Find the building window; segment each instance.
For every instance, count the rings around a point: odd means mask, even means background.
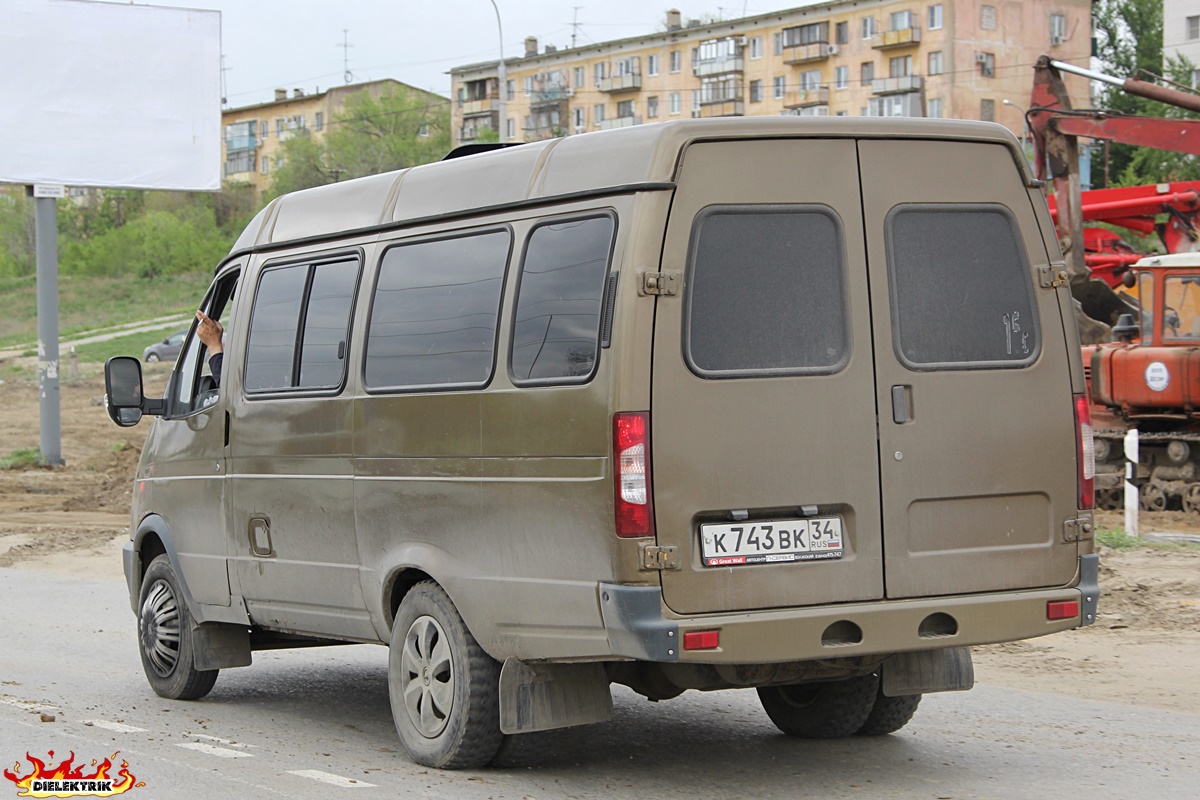
[[[981,77],[994,77],[995,73],[995,57],[993,53],[982,53],[982,57],[979,61]]]
[[[269,127],[268,122],[264,120],[260,122],[259,129],[260,138],[264,139],[268,137],[269,131]]]
[[[985,5],[981,7],[980,26],[982,30],[996,30],[997,26],[997,12],[995,6]]]
[[[680,72],[682,63],[681,52],[677,50],[669,52],[669,71],[672,73],[676,73]]]
[[[992,99],[981,99],[980,119],[984,121],[995,121],[995,101]]]
[[[659,56],[656,54],[652,54],[647,57],[647,70],[649,76],[659,76]]]
[[[323,116],[324,118],[323,112],[315,112],[315,122],[314,127],[317,132],[323,130]]]
[[[942,51],[934,51],[929,53],[928,58],[928,75],[938,75],[943,73],[944,69],[944,59]]]
[[[672,115],[678,115],[681,110],[681,101],[680,94],[676,92],[677,93],[671,93],[669,97],[669,113]]]
[[[594,107],[594,123],[597,125],[605,120],[605,108],[604,104],[596,104]]]
[[[515,99],[515,80],[506,80],[506,99],[511,100]]]
[[[606,76],[606,64],[602,62],[593,65],[593,77],[596,84],[598,85],[603,81]]]
[[[782,99],[784,96],[786,88],[786,77],[782,76],[777,76],[773,78],[773,97],[776,99]]]
[[[804,90],[815,90],[821,88],[821,70],[818,69],[801,72],[799,76],[799,89]]]
[[[509,117],[506,121],[506,139],[509,141],[513,141],[516,135],[515,126],[515,119]]]
[[[584,107],[577,107],[573,109],[573,117],[574,127],[578,130],[582,130],[586,125],[586,113]]]
[[[628,118],[635,117],[634,100],[625,100],[617,102],[617,119]]]
[[[276,118],[275,123],[276,134],[279,135],[283,133],[285,126],[285,120],[282,118]]]
[[[1057,45],[1066,41],[1066,16],[1062,14],[1052,14],[1050,18],[1050,29],[1051,45]]]
[[[773,53],[777,56],[782,54],[783,50],[783,33],[775,33],[773,36]]]
[[[876,22],[874,17],[866,17],[861,20],[862,35],[862,39],[867,40],[871,39],[876,30]]]
[[[750,58],[756,60],[761,59],[763,55],[762,48],[762,41],[761,37],[754,37],[749,40]]]
[[[585,69],[582,67],[575,67],[573,71],[573,86],[577,88],[582,88],[585,83]]]
[[[418,126],[416,135],[419,137],[426,138],[429,136],[429,126],[426,124],[422,124]]]
[[[786,29],[782,32],[784,39],[783,43],[785,47],[791,47],[823,43],[828,43],[828,22],[806,24]]]
[[[699,111],[701,104],[701,98],[704,91],[703,89],[700,90],[692,90],[691,94],[692,100],[691,108],[693,112]],[[708,90],[711,99],[715,100],[724,98],[717,95],[721,88],[718,81],[717,86],[709,85]]]
[[[835,38],[837,44],[847,44],[849,41],[849,23],[844,21],[836,23],[835,30]]]
[[[894,78],[905,77],[912,74],[912,55],[897,57],[889,59],[889,75]]]
[[[835,89],[845,89],[849,87],[848,66],[837,66],[835,69]]]
[[[932,98],[928,100],[928,111],[927,116],[930,118],[937,118],[939,119],[943,117],[943,100],[940,98]]]
[[[928,11],[928,22],[927,26],[929,30],[935,30],[943,28],[943,5],[939,3],[929,6]]]
[[[908,29],[912,27],[912,12],[907,10],[890,13],[890,30],[895,31]]]
[[[1193,89],[1200,89],[1200,69],[1194,69],[1192,75],[1191,85]]]
[[[533,89],[533,76],[525,76],[524,81],[523,92],[525,96],[531,96]]]
[[[749,101],[752,103],[762,102],[762,80],[754,80],[749,82]]]
[[[658,118],[658,96],[651,96],[647,98],[647,118]]]
[[[861,73],[860,77],[863,85],[870,85],[874,78],[874,62],[863,62],[861,66]]]
[[[268,174],[270,166],[270,162],[269,157],[263,156],[261,159],[261,163],[260,170],[261,174]]]
[[[1188,41],[1193,40],[1200,39],[1200,15],[1196,16],[1191,16],[1186,18],[1187,36]]]

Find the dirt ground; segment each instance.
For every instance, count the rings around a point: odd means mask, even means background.
[[[977,681],[1041,692],[1200,713],[1200,681],[1194,680],[1195,664],[1200,663],[1200,545],[1147,547],[1129,551],[1100,548],[1102,593],[1098,623],[1079,630],[1028,641],[975,648]],[[61,468],[0,470],[0,566],[39,570],[118,582],[123,581],[119,549],[128,536],[130,485],[148,424],[122,430],[109,421],[101,404],[103,381],[93,368],[77,381],[64,381],[61,392],[63,457],[68,464]],[[0,459],[14,450],[38,446],[38,390],[35,380],[9,379],[0,384]],[[1200,520],[1178,512],[1143,513],[1141,530],[1200,532]],[[147,394],[161,392],[169,366],[146,365]],[[1098,514],[1099,527],[1114,530],[1123,524],[1119,512]]]

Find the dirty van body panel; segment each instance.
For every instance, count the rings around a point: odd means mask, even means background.
[[[884,595],[872,335],[854,140],[778,139],[693,144],[684,151],[662,259],[662,270],[683,274],[684,296],[656,298],[651,454],[657,544],[677,548],[681,569],[661,572],[664,601],[677,613],[707,613],[881,599]],[[701,525],[717,526],[713,548],[717,556],[736,551],[739,536],[775,541],[782,527],[790,544],[809,516],[840,524],[843,546],[834,558],[706,566],[702,558]]]
[[[1068,355],[1055,291],[1037,287],[1036,268],[1045,265],[1046,252],[1030,200],[1009,148],[996,144],[937,141],[858,141],[874,326],[880,440],[886,592],[889,599],[1067,585],[1076,574],[1077,546],[1064,540],[1063,522],[1076,516],[1075,432]]]
[[[278,630],[361,640],[377,639],[361,592],[358,548],[354,532],[352,470],[354,382],[345,364],[354,351],[346,328],[349,303],[362,270],[359,252],[342,250],[337,253],[279,257],[248,277],[241,319],[243,345],[250,355],[230,365],[227,381],[231,397],[229,489],[231,572],[255,624]],[[314,266],[307,284],[299,277],[296,284],[307,287],[307,301],[299,299],[286,339],[305,342],[301,352],[326,353],[330,359],[315,382],[332,388],[302,388],[312,368],[305,359],[299,387],[279,387],[294,380],[267,371],[257,356],[254,326],[266,322],[255,317],[268,301],[264,282],[271,269],[304,272]],[[345,342],[337,359],[338,342],[309,342],[310,330],[318,328]],[[320,269],[338,270],[341,278],[335,285]],[[277,305],[292,301],[290,297],[273,299]],[[265,347],[276,342],[262,339]]]

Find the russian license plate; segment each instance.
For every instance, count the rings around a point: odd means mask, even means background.
[[[844,550],[842,521],[840,517],[815,517],[804,519],[751,521],[728,524],[706,524],[699,526],[703,565],[710,567],[765,563],[833,559],[843,557]]]

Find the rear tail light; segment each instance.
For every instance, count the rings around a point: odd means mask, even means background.
[[[645,412],[622,412],[614,415],[613,424],[615,486],[615,520],[616,536],[623,538],[654,536],[652,507],[650,501],[650,467],[648,433],[650,416]]]
[[[1075,618],[1079,616],[1079,601],[1051,601],[1047,603],[1047,620],[1052,621]]]
[[[708,631],[694,631],[685,633],[683,638],[684,648],[685,651],[718,649],[720,647],[719,636],[719,631],[715,630]]]
[[[1077,450],[1079,509],[1094,509],[1095,452],[1089,402],[1086,394],[1074,394]]]

